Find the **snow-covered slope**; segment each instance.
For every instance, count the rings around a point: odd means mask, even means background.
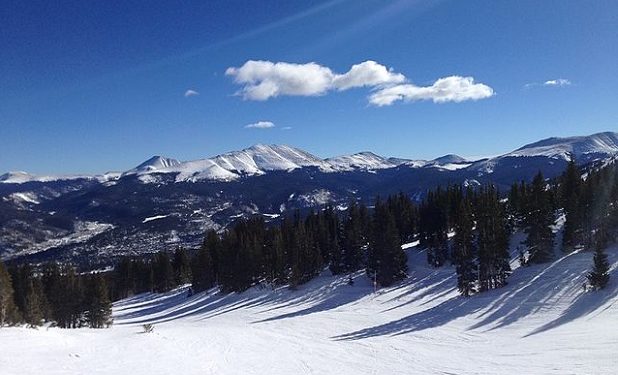
[[[387,159],[371,152],[362,152],[350,155],[345,155],[327,159],[325,160],[334,170],[341,171],[348,171],[360,169],[361,170],[372,170],[392,168],[404,162],[398,163],[396,159]]]
[[[54,182],[61,181],[84,180],[94,180],[100,182],[104,182],[117,179],[120,177],[121,173],[114,172],[110,172],[100,175],[89,175],[85,174],[71,175],[36,175],[21,171],[11,171],[13,172],[8,172],[0,176],[0,183],[11,184],[21,184],[31,182]]]
[[[156,155],[139,165],[135,168],[131,170],[126,172],[127,173],[155,172],[180,165],[180,163],[178,160],[161,156]]]
[[[30,174],[26,172],[20,171],[14,171],[0,175],[0,183],[15,183],[17,184],[29,182],[47,182],[65,180],[88,179],[92,179],[96,177],[89,175],[60,175],[56,176],[50,175],[36,175]]]
[[[605,156],[618,153],[618,133],[610,132],[605,132],[588,136],[584,136],[561,138],[550,138],[526,145],[503,156],[513,156],[517,157],[526,156],[544,156],[557,159],[569,160],[573,156],[577,159],[589,159],[598,156]]]
[[[322,160],[302,150],[284,145],[265,145],[259,144],[243,150],[231,152],[215,156],[211,158],[181,162],[174,159],[154,157],[124,174],[137,174],[144,183],[158,180],[144,176],[156,174],[176,173],[176,182],[185,181],[214,180],[230,181],[248,175],[260,175],[270,171],[287,171],[309,166],[318,167],[325,170],[329,170],[330,166]]]
[[[558,257],[554,262],[515,269],[506,287],[467,298],[458,295],[453,267],[433,268],[426,266],[425,253],[417,247],[408,248],[410,277],[397,285],[374,293],[370,282],[363,272],[353,274],[354,285],[348,285],[347,276],[333,277],[328,272],[293,291],[287,289],[253,288],[241,294],[219,294],[216,290],[187,297],[186,287],[164,294],[142,294],[114,304],[114,325],[110,330],[0,328],[0,368],[3,374],[246,374],[334,374],[338,375],[381,374],[478,374],[487,375],[516,374],[614,374],[616,367],[615,350],[618,344],[618,332],[615,328],[618,317],[618,246],[608,249],[612,279],[607,289],[597,292],[584,292],[582,286],[592,258],[591,252],[578,252]],[[153,333],[142,333],[145,323],[155,324]]]

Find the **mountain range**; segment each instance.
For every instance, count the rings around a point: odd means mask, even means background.
[[[34,175],[23,172],[9,172],[0,176],[0,257],[7,260],[26,259],[37,261],[53,259],[77,261],[91,267],[107,264],[117,256],[128,254],[137,255],[177,246],[195,246],[201,241],[204,231],[211,228],[221,229],[241,216],[263,215],[266,220],[274,220],[292,210],[314,208],[328,203],[344,209],[350,200],[361,200],[370,204],[374,196],[402,192],[420,199],[426,191],[440,185],[459,183],[475,186],[491,181],[503,189],[520,180],[530,180],[540,169],[547,178],[558,176],[572,157],[583,166],[615,160],[618,154],[618,133],[606,132],[585,136],[562,138],[550,138],[529,144],[506,154],[481,160],[468,160],[456,155],[448,155],[432,160],[414,160],[382,156],[367,152],[322,159],[298,148],[282,145],[256,145],[246,149],[199,160],[181,161],[168,157],[154,156],[129,171],[90,175],[53,176]]]

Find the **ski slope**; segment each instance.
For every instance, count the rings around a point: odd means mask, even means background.
[[[610,285],[604,291],[584,292],[582,286],[592,258],[592,252],[579,252],[559,257],[552,263],[521,268],[513,260],[514,271],[506,287],[469,298],[460,297],[455,289],[456,277],[452,267],[433,269],[427,267],[423,250],[411,246],[407,248],[411,276],[399,285],[373,293],[372,283],[361,273],[354,275],[354,286],[349,286],[346,277],[332,277],[328,272],[295,291],[286,289],[254,288],[244,293],[223,295],[213,291],[188,297],[186,287],[163,295],[141,294],[114,304],[115,325],[110,329],[99,330],[81,329],[76,330],[9,328],[0,328],[0,373],[5,374],[400,374],[616,374],[618,341],[618,245],[607,250],[613,270]],[[154,323],[154,333],[143,333],[142,324]]]

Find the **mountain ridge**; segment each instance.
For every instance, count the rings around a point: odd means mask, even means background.
[[[555,159],[570,160],[571,156],[584,162],[588,162],[618,153],[618,133],[607,131],[586,136],[552,137],[527,144],[510,152],[495,157],[473,162],[455,154],[449,154],[430,160],[414,160],[405,158],[385,157],[370,151],[364,151],[352,154],[325,158],[318,157],[304,150],[292,146],[272,144],[259,144],[237,151],[232,151],[202,159],[183,161],[158,155],[151,157],[128,171],[107,173],[99,175],[35,175],[24,172],[8,172],[0,176],[0,183],[47,182],[57,180],[90,179],[102,182],[112,180],[122,176],[137,175],[143,183],[161,181],[149,175],[172,173],[176,175],[175,182],[186,181],[193,182],[203,180],[232,181],[244,176],[261,175],[274,171],[289,171],[300,168],[315,167],[324,172],[342,172],[359,170],[370,171],[400,167],[421,168],[435,167],[449,169],[470,168],[474,170],[491,171],[493,165],[506,158],[543,156]]]

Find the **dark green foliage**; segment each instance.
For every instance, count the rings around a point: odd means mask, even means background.
[[[112,320],[111,316],[112,312],[112,307],[106,282],[104,277],[99,274],[95,274],[90,280],[86,297],[87,305],[86,320],[90,328],[104,328],[108,327],[112,324]]]
[[[0,260],[0,328],[6,324],[16,324],[19,320],[17,309],[14,303],[14,292],[11,277],[4,264]]]
[[[479,270],[478,279],[480,292],[501,287],[506,285],[506,281],[511,272],[509,261],[510,257],[508,252],[509,240],[508,224],[506,218],[505,210],[498,193],[493,186],[490,185],[483,188],[479,191],[475,215],[476,219],[478,236],[477,240],[478,248],[478,262]]]
[[[474,225],[471,204],[468,199],[463,199],[460,203],[456,216],[455,227],[455,235],[453,239],[453,261],[456,267],[458,291],[463,295],[467,297],[476,292],[476,284],[478,272],[478,266],[476,262],[477,251],[475,241],[475,236],[473,230]]]
[[[196,256],[193,259],[191,267],[192,269],[192,286],[195,292],[199,292],[211,288],[215,283],[217,275],[215,269],[215,264],[214,260],[221,251],[221,239],[214,229],[207,232],[206,237]]]
[[[610,266],[607,255],[604,251],[606,244],[605,234],[603,232],[599,237],[595,250],[593,258],[593,269],[587,276],[590,285],[595,289],[604,289],[608,283],[610,278],[609,271]]]
[[[174,272],[175,282],[178,285],[183,285],[189,283],[191,280],[191,270],[190,259],[185,249],[179,246],[174,253],[172,264]]]
[[[358,270],[365,264],[365,256],[364,251],[367,246],[368,240],[368,233],[363,230],[365,224],[362,212],[367,210],[363,205],[359,206],[356,202],[352,202],[347,211],[345,221],[343,225],[343,236],[341,249],[342,251],[341,267],[343,272],[353,272]]]
[[[287,280],[287,258],[282,231],[280,227],[276,226],[269,229],[266,234],[265,241],[265,261],[265,275],[267,280],[275,285],[279,285],[284,284]]]
[[[166,292],[172,289],[177,285],[175,281],[174,272],[170,259],[169,255],[166,251],[162,251],[156,254],[152,268],[153,268],[154,286],[154,291],[161,293],[162,292]]]
[[[25,322],[31,327],[35,327],[41,325],[44,315],[44,311],[45,303],[40,281],[31,274],[27,281],[25,300],[25,305],[23,313]]]
[[[419,225],[420,235],[420,243],[427,248],[427,260],[429,264],[435,267],[443,266],[448,258],[448,216],[449,200],[448,193],[439,188],[435,191],[430,191],[427,196],[420,209],[420,221]]]
[[[294,288],[301,284],[305,283],[318,275],[321,270],[323,265],[323,259],[319,247],[315,246],[315,240],[301,219],[297,212],[294,219],[295,223],[287,244],[290,256],[290,272],[289,281],[290,287]]]
[[[405,253],[401,248],[401,239],[399,235],[394,217],[387,205],[378,198],[375,204],[373,220],[373,231],[370,242],[367,269],[368,276],[374,278],[380,286],[386,287],[392,285],[393,283],[406,277],[407,267],[407,257]]]
[[[549,261],[553,258],[553,244],[554,235],[550,226],[554,223],[554,211],[551,202],[551,194],[547,187],[547,183],[540,172],[535,177],[532,182],[528,199],[528,208],[529,210],[526,221],[528,237],[526,243],[528,247],[529,257],[529,261],[533,263],[541,263]]]
[[[576,247],[583,244],[583,230],[581,197],[582,193],[582,185],[581,172],[573,160],[571,160],[564,174],[562,175],[560,188],[560,205],[564,208],[565,220],[563,235],[563,251],[570,252]]]

